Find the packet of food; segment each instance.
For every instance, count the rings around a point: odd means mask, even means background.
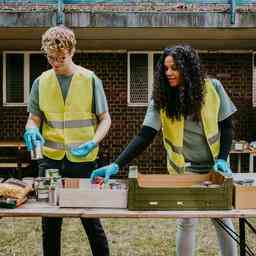
[[[24,182],[13,178],[9,178],[11,179],[7,179],[4,183],[0,183],[0,197],[7,198],[11,198],[22,199],[26,197],[29,193],[33,191],[32,186],[31,186]]]

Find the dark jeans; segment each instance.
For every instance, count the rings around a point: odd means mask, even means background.
[[[39,175],[44,177],[45,170],[50,168],[59,169],[61,177],[78,178],[89,178],[92,171],[97,167],[95,162],[82,163],[78,163],[70,162],[66,157],[61,160],[54,160],[47,158],[38,161],[39,169]],[[43,248],[44,256],[61,256],[61,232],[62,218],[55,218],[43,217],[42,220],[43,244]],[[101,224],[100,219],[96,218],[80,218],[88,238],[93,256],[109,256],[109,251],[108,242],[105,233]]]

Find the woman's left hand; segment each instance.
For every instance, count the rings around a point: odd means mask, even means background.
[[[92,141],[87,142],[83,144],[78,147],[71,149],[71,154],[78,157],[83,157],[89,154],[93,149],[97,147],[97,146],[96,142],[92,140]]]
[[[213,167],[214,170],[217,171],[223,172],[223,173],[228,175],[232,175],[232,171],[230,167],[228,162],[226,160],[222,159],[217,159],[215,162],[214,166]]]

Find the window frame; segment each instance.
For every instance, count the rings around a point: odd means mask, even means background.
[[[161,51],[129,51],[127,55],[127,101],[128,107],[143,107],[148,106],[152,93],[153,89],[154,73],[154,54],[160,54],[163,52]],[[148,88],[147,94],[148,92],[148,99],[147,103],[143,103],[137,102],[138,103],[131,102],[131,89],[130,64],[130,58],[131,54],[147,54],[148,58]]]
[[[252,54],[252,107],[256,107],[256,63],[255,59],[256,57],[256,51],[253,51]]]
[[[3,79],[2,83],[3,97],[3,106],[6,107],[18,107],[27,106],[30,89],[30,54],[42,54],[42,52],[40,51],[3,51],[3,57],[2,55],[3,61]],[[23,65],[24,63],[23,76],[24,80],[23,87],[23,102],[7,102],[7,93],[6,74],[6,55],[8,54],[23,54]]]

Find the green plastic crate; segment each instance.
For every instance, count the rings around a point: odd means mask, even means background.
[[[129,174],[128,205],[128,209],[131,210],[215,210],[232,209],[232,196],[233,178],[224,176],[222,174],[212,171],[207,174],[195,174],[173,175],[143,175],[135,171],[130,171]],[[205,187],[201,185],[205,181],[210,181],[214,184],[220,185],[216,187],[211,186]]]

